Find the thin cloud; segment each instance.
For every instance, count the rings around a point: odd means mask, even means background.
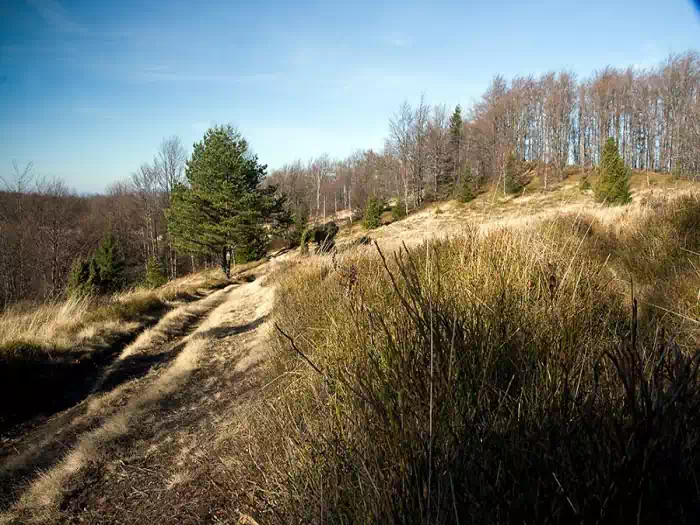
[[[89,30],[85,27],[73,21],[65,10],[57,0],[26,0],[27,4],[35,9],[45,22],[58,31],[70,34],[89,34]]]
[[[132,32],[123,30],[102,32],[103,31],[96,31],[73,20],[63,6],[56,0],[24,0],[28,5],[33,8],[46,23],[55,30],[66,35],[75,35],[88,37],[109,38],[125,38],[132,36]]]

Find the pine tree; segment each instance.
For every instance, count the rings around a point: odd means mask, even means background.
[[[631,173],[629,168],[625,166],[624,161],[619,154],[617,144],[613,138],[608,138],[604,147],[601,162],[599,167],[600,175],[598,182],[595,188],[595,197],[597,201],[612,205],[623,205],[631,202],[630,179]]]
[[[380,220],[384,207],[384,201],[377,198],[370,198],[365,208],[363,221],[366,229],[372,229],[377,228],[380,224]]]
[[[124,284],[124,273],[125,261],[119,245],[114,236],[109,232],[102,240],[98,248],[90,262],[90,275],[88,283],[91,287],[95,287],[100,293],[110,293],[119,289]]]
[[[455,183],[458,183],[459,172],[462,161],[461,156],[464,132],[463,121],[461,113],[461,107],[458,103],[450,119],[449,139],[450,145],[450,152],[453,174]]]
[[[462,174],[458,190],[458,198],[461,202],[466,203],[472,201],[476,197],[475,188],[474,189],[475,183],[470,167],[466,166]]]
[[[302,236],[308,225],[309,217],[309,211],[307,206],[302,203],[297,209],[296,213],[294,215],[294,227],[292,230],[290,241],[293,247],[301,243]]]
[[[167,283],[167,278],[164,271],[163,266],[156,256],[150,256],[146,265],[146,273],[144,281],[144,285],[149,288],[156,288]]]
[[[511,153],[508,157],[504,169],[504,189],[505,193],[511,194],[520,192],[524,186],[520,176],[517,159],[514,153]]]
[[[119,245],[114,236],[109,232],[102,240],[96,252],[86,260],[78,256],[73,262],[69,278],[68,289],[69,294],[108,293],[114,292],[123,286],[124,280],[125,261]]]
[[[248,144],[241,134],[229,126],[216,126],[206,132],[202,141],[194,144],[194,151],[186,169],[187,185],[177,185],[172,194],[172,204],[167,214],[169,232],[177,249],[186,253],[217,257],[226,275],[230,277],[230,264],[240,253],[243,258],[264,256],[269,236],[278,228],[287,228],[291,222],[291,217],[284,207],[285,199],[277,195],[275,186],[259,188],[267,166],[259,164],[257,157],[250,152]]]
[[[90,273],[90,260],[87,260],[81,257],[77,257],[73,261],[70,272],[68,282],[68,295],[83,295],[93,292],[89,283]]]
[[[406,216],[405,205],[403,201],[399,198],[396,202],[391,208],[392,218],[395,221],[402,219]]]

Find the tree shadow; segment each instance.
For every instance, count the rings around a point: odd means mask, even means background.
[[[42,419],[48,418],[79,403],[92,392],[93,387],[99,379],[104,369],[143,331],[154,325],[156,319],[145,324],[140,331],[113,336],[101,345],[81,351],[61,351],[52,353],[46,351],[22,352],[21,350],[14,355],[0,360],[0,436],[4,437],[22,433]]]
[[[243,325],[233,326],[223,326],[215,327],[205,331],[201,332],[201,336],[205,338],[211,338],[218,339],[249,332],[256,329],[268,319],[269,315],[266,314],[250,322]]]
[[[145,375],[150,367],[169,359],[167,355],[151,359],[124,360],[124,365],[117,368],[117,377],[105,379],[105,374],[114,375],[110,369],[121,352],[145,331],[155,326],[172,307],[161,307],[140,318],[142,323],[139,329],[132,332],[107,335],[102,343],[87,344],[79,350],[62,350],[53,352],[30,345],[19,345],[11,355],[0,354],[0,438],[18,436],[56,414],[76,405],[96,391],[103,392],[120,384],[125,381]],[[193,316],[177,331],[168,334],[168,339],[185,336],[201,320],[201,316]],[[184,293],[177,296],[177,300],[189,303],[200,299],[206,295]],[[107,384],[96,390],[102,380]]]

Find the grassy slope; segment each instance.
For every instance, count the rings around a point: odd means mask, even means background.
[[[67,478],[77,488],[59,506],[66,522],[184,522],[265,523],[445,523],[696,522],[698,515],[698,395],[696,370],[687,361],[697,346],[699,277],[693,252],[700,252],[699,197],[643,202],[637,178],[635,206],[618,210],[599,209],[573,186],[503,201],[488,194],[467,205],[442,203],[372,233],[384,251],[386,266],[374,247],[361,247],[333,257],[292,258],[268,283],[277,290],[272,320],[294,341],[277,331],[269,341],[276,353],[260,374],[257,399],[240,403],[235,389],[211,395],[216,415],[204,414],[202,395],[222,380],[220,367],[197,376],[192,388],[168,399],[176,408],[182,397],[199,399],[194,405],[159,413],[163,434],[147,421],[135,444],[121,438],[114,443],[126,461],[86,466],[83,477]],[[686,190],[686,184],[662,179],[657,188],[677,195]],[[152,475],[176,457],[177,471],[164,480]],[[632,315],[630,275],[634,277],[638,314]],[[225,367],[233,385],[239,384],[238,365]],[[190,418],[197,417],[197,440],[190,440]],[[394,255],[404,240],[411,249],[397,260]],[[419,244],[447,232],[452,239]],[[218,350],[224,360],[235,350],[226,345]],[[577,205],[567,214],[560,209],[574,200]],[[505,223],[518,228],[494,228]]]
[[[361,248],[334,259],[312,258],[281,275],[275,311],[277,359],[270,373],[277,381],[248,422],[246,435],[232,436],[227,461],[236,465],[233,475],[244,483],[230,488],[247,511],[263,523],[356,522],[411,523],[622,523],[695,522],[700,516],[700,426],[700,392],[697,372],[700,229],[700,196],[693,194],[670,199],[641,199],[639,188],[635,207],[613,211],[588,205],[592,213],[562,214],[555,209],[519,228],[453,227],[453,239],[435,241],[383,258],[372,248]],[[376,231],[373,236],[383,240],[398,223]],[[415,242],[422,235],[412,225],[405,237]],[[450,225],[437,220],[433,232],[444,232]],[[637,306],[632,308],[632,282]]]
[[[453,201],[428,204],[424,209],[413,212],[406,218],[391,224],[391,213],[385,213],[382,220],[389,225],[368,233],[372,238],[391,248],[397,248],[403,242],[414,245],[430,238],[459,235],[466,223],[478,224],[484,229],[504,225],[520,226],[543,219],[567,213],[591,215],[606,223],[611,223],[630,212],[636,212],[645,201],[665,195],[678,195],[694,189],[695,183],[683,180],[676,180],[667,174],[642,172],[634,172],[630,182],[635,206],[621,207],[604,207],[594,201],[592,190],[580,191],[579,185],[582,178],[587,177],[594,187],[597,177],[593,174],[584,173],[572,168],[568,177],[561,182],[550,178],[547,191],[543,190],[542,173],[533,171],[529,177],[529,182],[521,194],[504,196],[502,186],[489,187],[468,205]],[[339,247],[368,234],[362,225],[362,221],[357,221],[348,229],[346,221],[339,221],[342,226],[337,242]]]

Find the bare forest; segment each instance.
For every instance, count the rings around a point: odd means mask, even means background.
[[[64,294],[73,260],[81,256],[89,256],[108,232],[115,237],[123,253],[127,281],[134,284],[143,276],[147,259],[154,255],[165,261],[171,279],[179,272],[191,271],[193,262],[189,256],[175,254],[170,245],[164,211],[168,208],[172,187],[183,180],[186,154],[179,138],[173,137],[163,141],[153,161],[142,165],[127,179],[110,185],[102,195],[79,195],[60,180],[45,178],[35,173],[31,164],[21,167],[15,164],[13,176],[0,179],[3,189],[0,193],[0,311],[12,304],[23,301],[43,301],[55,299]]]
[[[404,101],[390,120],[389,131],[383,151],[358,151],[345,159],[333,162],[326,157],[293,162],[271,173],[270,180],[286,193],[292,206],[303,206],[321,219],[349,209],[362,210],[369,197],[401,197],[410,208],[426,200],[450,196],[466,171],[477,183],[497,182],[502,177],[507,157],[512,153],[521,161],[536,163],[543,167],[543,186],[564,176],[564,167],[574,165],[590,170],[598,165],[606,141],[610,136],[617,141],[620,155],[631,169],[674,173],[678,176],[696,178],[700,172],[700,57],[694,52],[670,56],[667,60],[650,70],[602,68],[584,80],[567,71],[517,77],[509,80],[496,75],[480,100],[470,108],[453,110],[442,105],[429,106],[423,99],[415,107]]]
[[[633,169],[673,173],[678,177],[696,178],[700,173],[700,57],[695,51],[672,56],[650,70],[605,68],[594,72],[589,78],[581,79],[567,70],[507,79],[497,75],[479,101],[466,109],[427,104],[423,98],[415,105],[403,102],[391,118],[383,150],[361,150],[340,161],[325,155],[305,161],[298,160],[268,173],[265,182],[286,196],[291,213],[309,213],[315,223],[361,211],[371,197],[399,198],[408,211],[434,199],[449,198],[466,179],[477,188],[502,181],[508,156],[540,166],[545,190],[549,181],[562,179],[565,166],[580,166],[582,170],[596,169],[606,140],[614,137],[626,165]],[[165,212],[170,205],[172,188],[184,181],[187,153],[177,136],[163,141],[152,162],[143,163],[130,177],[113,184],[101,195],[79,195],[63,182],[36,174],[31,165],[14,167],[14,174],[0,180],[0,310],[20,301],[44,301],[63,295],[74,258],[90,254],[108,232],[116,238],[124,254],[128,281],[135,284],[143,275],[149,258],[159,258],[171,279],[207,261],[176,251],[168,236]]]

